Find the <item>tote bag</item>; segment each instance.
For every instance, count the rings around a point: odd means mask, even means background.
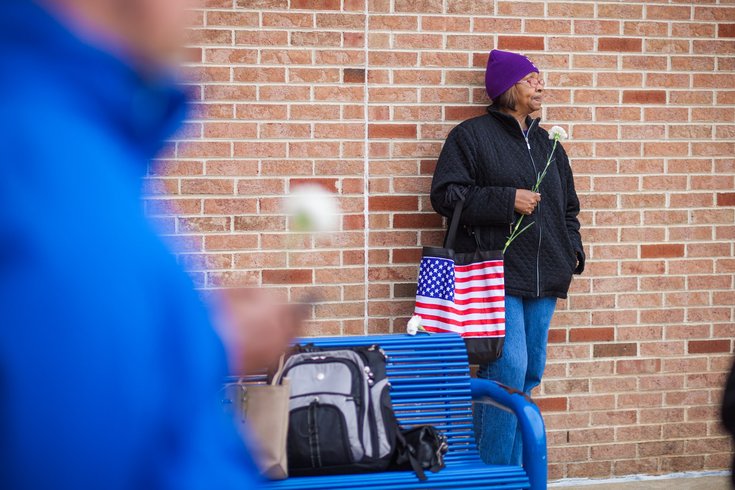
[[[289,415],[290,385],[288,378],[283,378],[280,384],[275,384],[283,367],[283,356],[278,372],[270,384],[248,384],[232,383],[225,387],[226,401],[235,410],[237,420],[243,433],[251,435],[254,441],[246,441],[262,474],[273,481],[288,478],[287,455],[287,443]]]
[[[453,249],[464,201],[459,201],[455,207],[443,247],[424,247],[420,264],[414,314],[422,317],[421,325],[429,332],[455,332],[464,338],[467,348],[470,364],[484,364],[498,359],[501,355],[505,332],[505,301],[503,255],[501,251],[487,251],[478,249],[470,253],[456,253]]]

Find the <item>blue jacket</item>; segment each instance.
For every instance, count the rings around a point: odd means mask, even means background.
[[[47,13],[28,0],[2,0],[0,10],[0,489],[246,489],[258,487],[258,477],[234,426],[218,405],[218,392],[226,372],[225,352],[193,287],[154,232],[142,213],[141,179],[150,160],[183,119],[185,97],[171,85],[148,83],[123,60],[80,41]]]

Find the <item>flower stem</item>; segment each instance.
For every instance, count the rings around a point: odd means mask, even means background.
[[[543,170],[540,174],[537,174],[537,180],[531,191],[537,193],[539,190],[542,182],[546,175],[548,169],[553,160],[553,156],[560,136],[555,136],[552,150],[548,158],[545,166]],[[525,215],[521,215],[519,219],[516,223],[511,233],[507,238],[502,253],[504,254],[510,245],[516,238],[530,227],[536,223],[534,221],[519,230],[521,224]]]

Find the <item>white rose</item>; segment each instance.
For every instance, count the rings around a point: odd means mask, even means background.
[[[421,317],[418,315],[413,315],[408,322],[406,330],[408,335],[416,335],[419,330],[423,330],[421,327]]]
[[[565,141],[568,137],[567,133],[562,127],[558,126],[553,126],[549,132],[549,140],[558,140]]]
[[[283,210],[291,219],[293,230],[300,232],[329,232],[339,229],[340,208],[335,195],[319,185],[311,184],[304,184],[293,189],[291,193],[283,198]]]

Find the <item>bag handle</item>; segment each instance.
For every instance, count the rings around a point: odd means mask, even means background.
[[[443,248],[453,249],[456,237],[460,222],[460,219],[464,203],[464,199],[460,199],[456,204],[451,218],[450,223],[449,229],[445,237]]]
[[[271,380],[270,385],[277,385],[279,380],[283,374],[285,361],[285,353],[280,356],[279,361],[278,369],[277,370],[274,374]]]

